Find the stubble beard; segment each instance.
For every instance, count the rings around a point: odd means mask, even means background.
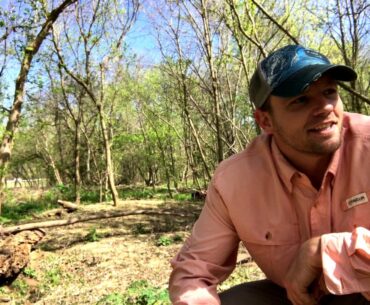
[[[314,155],[318,156],[322,156],[329,155],[333,153],[341,146],[342,141],[342,137],[343,127],[341,123],[339,129],[339,133],[336,138],[330,139],[329,143],[323,142],[314,141],[310,139],[304,140],[302,142],[302,138],[296,137],[293,139],[287,135],[279,125],[275,123],[276,128],[276,132],[280,138],[280,140],[293,149],[302,153]]]

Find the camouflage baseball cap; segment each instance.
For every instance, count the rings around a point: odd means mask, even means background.
[[[257,108],[261,107],[270,95],[274,95],[284,97],[292,97],[301,94],[311,83],[319,78],[325,73],[329,73],[335,80],[344,81],[354,81],[357,77],[356,72],[348,66],[342,65],[331,64],[327,57],[314,50],[306,48],[300,45],[288,45],[272,53],[258,64],[257,68],[252,77],[250,82],[249,93],[251,100]]]

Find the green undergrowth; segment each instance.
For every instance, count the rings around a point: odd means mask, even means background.
[[[6,191],[4,203],[2,205],[2,209],[0,217],[0,224],[15,223],[30,220],[36,215],[58,207],[57,200],[59,199],[73,202],[75,199],[75,195],[73,187],[66,185],[57,185],[45,191],[37,198],[31,196],[35,190],[24,190],[22,196],[16,195],[16,191],[10,189]],[[138,200],[149,199],[166,200],[171,199],[180,202],[192,201],[191,194],[189,191],[178,192],[174,191],[172,193],[172,199],[166,187],[161,187],[151,188],[139,186],[137,187],[125,187],[118,190],[120,200]],[[81,204],[85,205],[99,203],[101,196],[98,190],[81,189]],[[103,201],[108,201],[112,199],[108,196],[102,197]]]
[[[171,197],[167,188],[159,186],[155,188],[150,187],[138,186],[133,187],[122,187],[118,189],[119,198],[123,200],[134,199],[134,200],[147,199],[170,199]],[[100,201],[101,195],[99,189],[81,189],[81,202],[85,204],[89,204],[96,203]],[[74,191],[72,187],[64,185],[61,185],[54,187],[53,191],[58,193],[64,200],[73,201],[75,197]],[[180,192],[173,190],[171,190],[172,199],[179,201],[191,200],[191,194],[188,192]],[[109,191],[102,194],[103,200],[108,201],[112,199]]]
[[[168,293],[166,288],[157,287],[145,280],[139,280],[132,282],[125,292],[121,293],[113,293],[103,297],[102,299],[98,301],[96,305],[160,305],[171,305],[169,298]]]
[[[33,199],[28,201],[22,202],[15,202],[7,203],[3,204],[2,209],[2,213],[0,217],[0,224],[12,223],[25,220],[32,219],[34,216],[43,212],[57,207],[56,203],[47,199],[39,199],[37,200]]]
[[[167,188],[159,187],[154,189],[146,187],[127,187],[125,188],[119,189],[119,197],[122,199],[133,199],[137,200],[144,199],[172,199]],[[173,190],[171,193],[174,200],[179,201],[187,201],[191,200],[191,194],[183,192],[177,192]]]
[[[169,246],[173,244],[183,242],[183,239],[181,235],[175,234],[174,236],[162,235],[161,235],[156,238],[156,243],[155,241],[156,246],[160,247],[161,246]]]
[[[43,272],[35,270],[29,267],[25,268],[19,276],[12,282],[10,286],[5,286],[1,287],[0,291],[0,295],[6,295],[14,301],[10,304],[27,304],[34,303],[40,300],[56,287],[70,280],[70,276],[66,274],[56,265]]]
[[[121,292],[114,292],[100,298],[96,305],[170,305],[169,295],[166,287],[158,287],[154,285],[146,280],[136,280],[129,285],[125,291]],[[60,284],[61,279],[63,276],[59,270],[50,270],[49,272],[38,276],[37,285],[29,285],[26,274],[20,277],[13,282],[11,286],[11,297],[15,304],[24,304],[25,301],[32,302],[40,301],[50,290]],[[9,290],[2,288],[0,290],[0,294],[9,294]]]

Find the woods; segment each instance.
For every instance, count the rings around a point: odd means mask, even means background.
[[[350,83],[338,83],[346,111],[370,114],[370,4],[368,0],[288,1],[254,0],[6,0],[0,2],[0,137],[0,276],[11,282],[20,274],[14,285],[6,288],[0,285],[0,303],[18,299],[34,302],[84,304],[170,304],[166,292],[170,267],[169,262],[188,235],[205,199],[207,186],[217,165],[230,156],[240,151],[261,131],[254,120],[254,107],[249,98],[248,90],[250,78],[258,62],[285,44],[300,44],[315,49],[328,56],[333,62],[348,65],[358,72],[358,79]],[[239,252],[236,275],[223,283],[222,290],[242,281],[263,276],[249,256]],[[238,268],[245,263],[252,264],[247,268]]]
[[[225,158],[242,149],[259,131],[253,120],[253,107],[249,101],[247,89],[250,76],[258,61],[271,51],[284,44],[300,43],[319,50],[337,62],[352,66],[359,74],[359,79],[348,86],[342,85],[342,95],[347,111],[369,112],[369,4],[366,0],[330,1],[325,4],[307,0],[286,2],[225,0],[153,1],[127,0],[123,1],[28,1],[4,3],[0,17],[0,35],[2,117],[1,180],[18,178],[27,179],[45,178],[49,186],[60,184],[73,186],[76,204],[80,202],[80,189],[100,188],[102,197],[111,198],[116,205],[118,198],[116,185],[142,183],[148,186],[166,185],[170,196],[180,187],[205,188],[216,165]]]

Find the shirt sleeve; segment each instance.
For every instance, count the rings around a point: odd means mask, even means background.
[[[324,278],[326,287],[331,294],[342,294],[361,293],[370,301],[370,231],[362,227],[357,227],[351,232],[324,234],[321,238],[321,252]]]
[[[226,279],[235,267],[239,240],[228,214],[227,209],[220,195],[212,183],[208,187],[206,202],[200,215],[193,228],[192,234],[187,240],[178,254],[171,262],[173,270],[170,277],[169,288],[169,292],[171,300],[175,305],[199,305],[204,304],[211,305],[220,303],[216,288],[219,283]]]

